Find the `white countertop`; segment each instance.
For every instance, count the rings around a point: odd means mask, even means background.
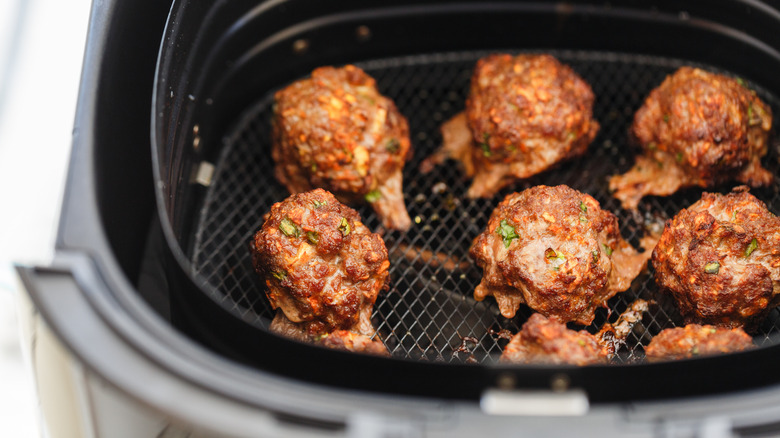
[[[4,437],[34,437],[40,435],[34,393],[30,374],[22,359],[14,311],[14,294],[19,293],[13,263],[46,264],[52,254],[58,213],[71,143],[71,137],[90,6],[89,0],[0,0],[0,205],[4,206],[0,215],[0,389],[0,421]]]

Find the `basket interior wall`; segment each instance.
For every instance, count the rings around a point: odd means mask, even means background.
[[[500,334],[517,332],[531,312],[524,305],[513,319],[502,318],[492,297],[477,303],[471,295],[481,278],[481,271],[467,256],[472,241],[484,228],[493,209],[506,194],[540,184],[550,185],[565,184],[595,197],[604,208],[618,215],[623,236],[636,247],[647,226],[658,224],[699,199],[702,189],[688,189],[668,198],[648,197],[641,202],[637,215],[622,209],[606,188],[608,176],[628,170],[636,152],[627,133],[634,114],[650,90],[681,65],[699,65],[675,59],[590,51],[551,51],[590,83],[596,96],[594,115],[602,128],[585,156],[507,188],[491,199],[467,199],[464,195],[469,183],[455,165],[444,165],[423,176],[418,170],[419,163],[441,144],[440,124],[463,109],[474,62],[489,52],[442,53],[370,61],[357,64],[377,79],[379,91],[392,98],[409,121],[414,156],[404,169],[404,199],[414,223],[408,233],[390,232],[383,234],[391,259],[391,288],[378,298],[372,320],[393,356],[415,359],[487,363],[495,362],[507,341]],[[273,177],[273,164],[270,154],[270,124],[273,90],[267,92],[225,133],[215,172],[198,216],[190,258],[195,273],[208,281],[213,298],[226,304],[236,316],[266,330],[274,313],[264,295],[264,287],[252,267],[247,245],[271,205],[289,195]],[[644,347],[655,333],[682,322],[672,306],[659,295],[650,272],[635,279],[631,288],[610,300],[607,309],[600,309],[589,330],[595,332],[606,320],[614,320],[636,297],[658,301],[634,329],[616,359],[617,364],[642,360]],[[776,308],[762,325],[754,340],[758,346],[780,342],[780,314]],[[780,195],[777,184],[770,188],[751,191],[777,214],[780,210]],[[763,164],[776,175],[780,174],[777,147],[774,141]],[[778,98],[748,80],[747,84],[779,114]],[[370,230],[380,230],[379,222],[369,206],[356,206]],[[720,186],[711,191],[727,192],[732,186]]]

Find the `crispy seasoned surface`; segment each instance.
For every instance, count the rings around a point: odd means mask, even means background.
[[[525,303],[534,310],[546,316],[555,316],[564,322],[574,321],[586,325],[592,322],[596,308],[603,306],[609,298],[629,287],[631,282],[645,267],[651,251],[639,253],[620,235],[617,218],[611,213],[601,209],[599,204],[593,197],[562,185],[556,187],[536,186],[522,192],[508,195],[493,212],[486,228],[474,241],[469,253],[483,270],[483,279],[474,292],[475,299],[481,300],[490,295],[494,296],[504,317],[512,318],[521,304]]]
[[[357,212],[343,205],[330,192],[320,189],[294,195],[273,205],[262,227],[255,235],[250,245],[255,269],[265,282],[267,296],[272,307],[279,310],[271,326],[272,330],[300,340],[311,340],[336,330],[345,330],[368,336],[375,335],[370,320],[373,305],[379,292],[387,286],[389,261],[385,244],[378,234],[370,232],[361,222]]]
[[[626,208],[635,208],[644,195],[667,196],[681,188],[690,186],[711,187],[717,184],[734,180],[756,187],[770,185],[773,180],[772,174],[761,166],[760,160],[767,152],[772,120],[771,108],[760,100],[753,91],[744,86],[743,81],[689,67],[682,67],[664,80],[662,84],[651,92],[640,109],[636,112],[631,132],[643,149],[643,153],[630,171],[623,175],[615,176],[610,180],[610,188]]]
[[[489,197],[516,180],[526,178],[541,172],[563,160],[583,154],[598,132],[599,126],[592,116],[594,95],[589,85],[570,68],[549,55],[520,55],[494,54],[478,60],[474,70],[465,112],[457,115],[442,126],[444,143],[441,149],[423,163],[422,171],[427,171],[448,157],[461,161],[468,176],[474,178],[468,193],[468,197]]]
[[[314,70],[310,78],[300,80],[275,93],[272,155],[276,164],[275,175],[293,194],[319,187],[331,191],[344,202],[369,201],[385,226],[392,229],[407,229],[411,224],[403,199],[402,184],[402,168],[411,154],[408,123],[390,99],[380,94],[376,88],[375,80],[358,67],[348,65],[342,68],[322,67]]]
[[[682,328],[665,329],[655,336],[645,350],[647,359],[652,362],[667,360],[681,359],[743,351],[754,347],[751,337],[740,328],[727,329],[708,325],[689,324]]]
[[[538,313],[534,313],[507,345],[500,359],[500,362],[526,364],[571,364],[581,366],[608,362],[609,358],[607,349],[597,341],[596,337],[587,332],[570,330],[555,317],[548,318]]]
[[[322,345],[331,348],[360,353],[372,354],[382,356],[390,356],[383,343],[377,339],[373,340],[367,336],[344,330],[337,330],[321,336],[317,342]]]
[[[780,219],[772,214],[763,203],[747,192],[743,185],[728,195],[705,193],[701,199],[669,220],[653,253],[652,262],[655,272],[655,279],[661,291],[672,296],[687,323],[703,323],[726,327],[746,326],[749,331],[775,307],[780,303]]]
[[[569,329],[555,317],[548,318],[538,313],[534,313],[507,345],[499,361],[513,363],[532,363],[584,365],[605,363],[612,359],[636,323],[641,320],[649,305],[647,301],[639,299],[634,302],[620,316],[614,324],[605,324],[597,334],[593,335],[585,331],[577,331]]]

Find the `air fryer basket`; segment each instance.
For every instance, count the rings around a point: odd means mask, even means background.
[[[632,117],[650,90],[681,65],[693,65],[741,78],[774,109],[776,127],[780,121],[780,83],[768,72],[779,64],[775,52],[745,36],[734,35],[697,16],[695,11],[657,5],[649,9],[635,9],[630,1],[599,7],[577,2],[564,6],[544,2],[528,5],[501,2],[482,5],[436,3],[387,6],[341,2],[294,12],[271,1],[251,9],[249,1],[209,7],[182,2],[174,7],[158,68],[155,135],[158,200],[171,251],[183,270],[170,274],[172,321],[211,347],[251,365],[325,383],[388,390],[380,384],[366,385],[371,376],[356,380],[335,376],[337,367],[362,362],[416,374],[416,388],[403,387],[397,391],[472,396],[509,373],[518,386],[545,387],[556,373],[569,373],[573,385],[588,388],[592,398],[640,398],[692,392],[696,382],[662,389],[653,384],[685,370],[709,369],[699,377],[714,380],[729,367],[777,355],[780,332],[780,312],[773,310],[753,340],[761,349],[751,352],[674,364],[643,364],[643,348],[657,332],[682,322],[672,305],[659,296],[650,272],[639,276],[629,290],[614,297],[586,330],[594,332],[639,297],[657,301],[630,335],[613,365],[583,368],[496,365],[496,361],[507,341],[504,334],[517,332],[531,312],[523,306],[514,319],[502,318],[493,299],[476,302],[471,296],[482,272],[468,257],[469,244],[484,228],[494,207],[506,194],[540,184],[565,184],[591,195],[619,218],[622,235],[635,246],[648,227],[657,226],[698,199],[703,190],[689,189],[667,198],[645,197],[636,214],[622,209],[607,189],[607,177],[628,170],[636,153],[627,136]],[[383,231],[391,262],[391,287],[376,303],[373,321],[394,359],[367,358],[308,346],[293,347],[332,358],[340,364],[318,374],[280,358],[295,342],[277,339],[266,330],[274,313],[264,295],[263,284],[252,269],[247,244],[272,204],[289,195],[274,178],[270,150],[270,123],[274,91],[320,65],[337,65],[353,62],[377,79],[379,91],[392,98],[409,121],[414,156],[404,169],[404,198],[414,225],[407,233]],[[463,109],[473,64],[478,58],[492,52],[547,52],[573,67],[593,88],[596,98],[594,115],[603,127],[585,156],[503,190],[492,199],[468,200],[464,195],[469,183],[456,166],[446,164],[423,176],[418,163],[441,144],[440,124]],[[459,388],[442,389],[442,383],[421,383],[446,368],[449,376],[470,381]],[[751,192],[780,214],[780,185]],[[758,377],[708,387],[708,392],[764,384],[767,374]],[[730,8],[747,8],[736,2],[713,2],[711,15],[726,21]],[[778,148],[773,145],[763,164],[776,175],[780,175]],[[369,207],[357,207],[369,229],[380,230],[379,221]],[[620,388],[642,373],[647,383]],[[651,46],[642,35],[657,35]],[[731,184],[711,190],[727,193]]]
[[[499,335],[503,329],[515,333],[531,313],[526,307],[512,320],[501,317],[494,299],[476,302],[471,295],[481,278],[481,271],[467,256],[474,237],[484,229],[494,206],[508,193],[533,186],[565,184],[595,197],[605,208],[618,214],[624,236],[637,246],[647,222],[655,226],[699,199],[702,190],[689,190],[668,198],[647,198],[636,214],[623,210],[607,189],[607,176],[627,171],[632,163],[633,151],[628,146],[628,129],[634,113],[650,90],[679,66],[690,62],[660,58],[596,52],[551,52],[569,65],[591,84],[598,99],[593,113],[604,127],[585,157],[510,187],[491,199],[469,199],[464,196],[469,183],[454,165],[441,165],[428,175],[419,174],[419,162],[441,144],[439,125],[464,107],[472,67],[482,52],[462,52],[370,61],[358,64],[377,79],[380,91],[394,98],[403,114],[408,117],[415,148],[414,158],[405,168],[405,200],[415,224],[408,232],[387,232],[385,239],[392,263],[390,271],[392,288],[378,298],[373,320],[383,340],[393,354],[405,358],[452,361],[459,360],[482,362],[496,360],[507,341]],[[273,97],[272,90],[244,115],[227,136],[199,216],[191,257],[194,270],[208,280],[215,300],[225,302],[237,316],[243,316],[258,327],[267,328],[274,313],[264,296],[264,287],[253,270],[246,244],[262,224],[262,216],[277,202],[289,195],[284,187],[274,180],[270,148],[270,131]],[[643,358],[642,349],[659,330],[673,326],[681,320],[672,306],[653,306],[642,323],[631,334],[619,360],[630,361]],[[628,292],[617,295],[588,329],[596,332],[610,313],[613,321],[635,298],[658,299],[652,275],[643,275]],[[776,309],[754,339],[758,345],[780,339],[780,322]],[[777,212],[780,200],[776,187],[752,192]],[[359,209],[367,225],[374,230],[381,226],[371,208]],[[778,174],[777,156],[774,152],[766,159],[770,170]],[[763,92],[760,97],[779,110],[775,97]]]

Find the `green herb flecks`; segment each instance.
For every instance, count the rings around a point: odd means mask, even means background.
[[[593,258],[593,262],[597,264],[600,259],[600,252],[596,249],[597,250],[592,250],[591,253]]]
[[[490,135],[489,133],[483,133],[483,141],[479,143],[479,145],[482,150],[485,157],[490,157],[492,154],[488,141],[489,141]]]
[[[307,241],[311,244],[316,246],[318,244],[319,240],[319,233],[315,231],[307,231],[306,234]]]
[[[314,200],[313,203],[314,208],[319,208],[328,204],[326,203],[328,202],[324,201]]]
[[[668,114],[664,114],[663,119],[664,122],[667,123],[668,123],[670,119],[670,115]]]
[[[753,238],[746,248],[744,252],[745,259],[746,258],[748,258],[758,247],[758,242],[756,238]]]
[[[385,148],[386,150],[391,153],[396,153],[400,148],[400,143],[398,139],[392,138],[386,143]]]
[[[287,278],[287,274],[286,271],[282,270],[278,270],[280,271],[272,271],[271,273],[273,277],[281,281],[285,280]]]
[[[511,225],[505,219],[501,221],[499,226],[496,230],[496,233],[502,237],[505,248],[508,248],[513,240],[519,238],[519,236],[516,232],[514,227]]]
[[[365,198],[366,202],[373,203],[381,199],[382,195],[380,191],[378,189],[374,189],[367,193],[364,198]]]
[[[581,201],[579,205],[580,210],[585,213],[587,213],[588,209],[586,204],[582,201]]]
[[[558,271],[561,265],[566,262],[566,258],[563,254],[558,252],[551,248],[546,248],[544,255],[548,262],[552,264],[553,270]]]
[[[744,87],[747,87],[746,83],[743,78],[739,77],[736,77],[735,79],[738,84]]]
[[[752,104],[748,106],[747,114],[748,122],[749,126],[753,126],[760,125],[762,121],[761,117],[762,113],[759,107],[754,108]]]
[[[651,142],[647,144],[647,149],[653,151],[657,149],[657,144],[655,142]]]
[[[288,218],[284,218],[280,223],[279,228],[287,237],[300,237],[300,231],[297,225],[292,221]]]
[[[678,163],[682,163],[683,161],[683,154],[682,152],[678,152],[676,155],[676,160]]]
[[[613,252],[613,249],[605,244],[602,243],[602,247],[607,256],[611,256]]]
[[[720,266],[720,262],[714,261],[716,262],[709,262],[705,264],[704,271],[709,274],[718,274]]]
[[[341,232],[344,237],[348,236],[351,231],[351,229],[348,221],[346,218],[342,218],[340,224],[338,228]]]

